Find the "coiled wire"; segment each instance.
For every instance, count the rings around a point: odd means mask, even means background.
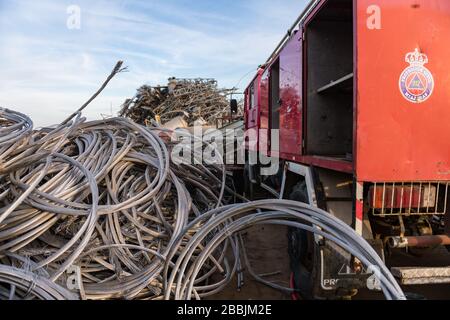
[[[160,274],[165,256],[174,240],[192,219],[213,207],[220,207],[224,200],[226,174],[224,168],[203,165],[200,169],[188,165],[172,167],[167,143],[159,136],[162,131],[148,129],[121,118],[90,122],[79,116],[75,120],[52,130],[37,131],[27,137],[23,147],[11,151],[0,166],[0,180],[4,190],[0,210],[0,254],[15,253],[28,257],[35,263],[32,271],[46,270],[51,281],[64,283],[67,269],[74,265],[80,267],[81,272],[83,296],[90,299],[127,298],[156,298],[161,295],[162,281]]]
[[[166,261],[176,258],[174,268],[166,264],[164,273],[166,281],[165,299],[190,300],[193,296],[198,299],[208,294],[203,291],[224,287],[230,276],[226,276],[226,280],[208,288],[196,285],[198,276],[202,271],[205,265],[214,264],[213,258],[216,250],[232,238],[235,246],[243,245],[243,241],[236,241],[236,234],[252,226],[263,224],[272,224],[283,225],[302,229],[321,236],[332,241],[356,257],[367,267],[377,267],[380,272],[378,276],[384,294],[387,299],[405,300],[405,295],[393,276],[373,248],[350,227],[325,211],[297,202],[285,200],[263,200],[249,203],[226,206],[213,210],[199,217],[187,227],[185,235],[181,235],[177,240],[177,244],[173,246]],[[189,235],[199,225],[203,226],[198,229],[194,236]],[[224,266],[232,273],[237,269]],[[262,280],[258,276],[256,280]]]

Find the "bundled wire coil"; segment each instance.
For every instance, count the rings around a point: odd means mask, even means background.
[[[205,266],[213,266],[230,240],[233,248],[241,249],[245,258],[245,252],[243,240],[238,236],[240,232],[252,226],[263,224],[273,224],[299,228],[321,236],[335,243],[356,257],[367,267],[376,267],[380,272],[378,276],[384,294],[387,299],[405,300],[405,295],[393,276],[373,248],[350,227],[325,211],[297,202],[285,200],[262,200],[255,202],[226,206],[211,211],[199,217],[186,228],[185,233],[178,238],[166,261],[175,259],[174,266],[166,264],[164,274],[166,281],[165,299],[189,300],[194,297],[198,299],[218,290],[227,285],[235,272],[239,257],[239,250],[236,250],[234,267],[230,268],[229,263],[225,260],[223,265],[227,272],[223,280],[215,285],[199,286],[198,283]],[[256,279],[267,284],[262,278],[253,273]],[[246,260],[247,267],[251,268]],[[193,236],[193,230],[197,230]]]
[[[4,152],[4,147],[10,146],[20,140],[24,137],[31,132],[33,125],[31,119],[27,116],[18,112],[3,108],[0,107],[0,148],[2,148],[2,155]]]
[[[0,258],[2,253],[13,252],[30,258],[36,263],[32,271],[47,270],[50,280],[64,282],[65,271],[72,265],[80,266],[83,295],[89,299],[155,297],[161,294],[162,282],[159,274],[169,247],[191,219],[203,213],[211,207],[219,207],[224,200],[225,172],[223,168],[208,166],[200,169],[188,166],[176,167],[179,177],[171,167],[170,156],[166,143],[159,137],[160,130],[148,129],[121,118],[90,122],[78,117],[75,121],[48,131],[38,131],[29,136],[26,147],[13,150],[0,166],[0,181],[5,190],[0,209]]]
[[[47,278],[31,272],[27,272],[22,269],[16,268],[10,266],[0,265],[0,300],[4,299],[15,300],[29,299],[50,300],[76,300],[78,299],[77,295],[51,281]],[[10,286],[7,288],[6,284]]]

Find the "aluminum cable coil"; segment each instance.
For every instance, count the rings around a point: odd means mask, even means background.
[[[6,253],[14,253],[28,257],[34,262],[33,272],[47,271],[52,282],[65,283],[67,276],[66,271],[72,266],[79,266],[81,274],[80,293],[87,299],[138,298],[156,298],[161,296],[162,280],[160,273],[164,264],[164,258],[175,239],[191,220],[213,207],[220,207],[225,202],[225,185],[226,173],[224,167],[210,166],[195,167],[187,165],[174,166],[170,160],[169,144],[160,137],[161,130],[145,128],[123,118],[88,122],[79,115],[75,120],[51,130],[41,130],[22,138],[26,140],[22,147],[11,151],[0,164],[0,182],[2,198],[0,205],[0,262],[12,264]]]
[[[167,263],[164,270],[165,286],[165,299],[188,300],[205,296],[204,290],[211,290],[211,286],[207,288],[196,285],[197,278],[202,272],[205,265],[213,264],[214,252],[225,242],[233,238],[234,246],[238,246],[235,236],[240,232],[252,226],[263,224],[272,224],[283,225],[302,229],[321,236],[328,240],[332,241],[359,259],[367,267],[377,267],[380,272],[378,276],[384,294],[387,299],[406,300],[405,295],[393,276],[373,248],[349,226],[325,211],[297,202],[285,200],[262,200],[254,202],[236,205],[226,206],[211,211],[194,220],[185,230],[185,235],[181,235],[177,240],[177,244],[173,246],[166,261],[175,260],[173,268]],[[217,283],[216,288],[223,287],[227,283]],[[190,234],[197,229],[194,237]],[[230,270],[229,266],[225,265],[226,269]],[[231,279],[228,275],[224,279]],[[196,229],[200,224],[203,227]],[[232,268],[230,272],[235,272]]]
[[[251,268],[241,234],[243,230],[261,224],[275,224],[304,229],[334,242],[360,260],[366,267],[375,266],[380,270],[379,280],[386,299],[405,299],[404,294],[392,275],[369,244],[344,223],[326,212],[297,202],[282,200],[270,200],[233,204],[238,195],[227,184],[225,167],[218,165],[175,165],[171,159],[172,144],[166,140],[167,136],[162,128],[146,128],[123,118],[117,118],[88,122],[78,113],[74,119],[54,128],[32,131],[32,121],[27,117],[2,108],[0,138],[6,152],[0,155],[0,298],[32,297],[42,299],[58,298],[65,299],[201,299],[222,291],[237,276],[239,285],[243,281],[241,270],[244,265],[255,279],[278,290],[292,290],[266,281]],[[74,267],[79,272],[76,293],[68,294],[61,288],[66,286]],[[29,287],[40,289],[30,293]]]

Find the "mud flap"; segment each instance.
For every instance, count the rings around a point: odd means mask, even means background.
[[[353,267],[354,263],[354,258],[347,252],[335,244],[329,241],[325,241],[325,244],[320,245],[320,281],[323,296],[328,299],[339,298],[337,299],[351,297],[357,294],[358,289],[366,288],[372,290],[380,290],[378,279],[375,276],[375,270],[368,270],[364,269],[355,272]],[[371,245],[384,261],[383,242],[374,240]]]

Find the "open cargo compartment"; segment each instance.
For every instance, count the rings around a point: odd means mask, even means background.
[[[353,0],[334,0],[327,1],[313,18],[305,25],[306,47],[305,52],[306,78],[306,102],[305,145],[307,155],[328,157],[351,161],[353,157],[353,117],[354,103],[353,94],[354,90],[353,29]]]

